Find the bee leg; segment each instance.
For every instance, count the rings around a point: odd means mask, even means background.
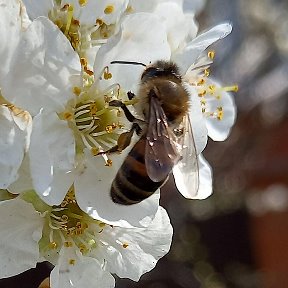
[[[132,137],[135,131],[137,135],[141,134],[142,130],[138,123],[133,123],[131,129],[127,132],[125,132],[121,134],[120,135],[117,142],[117,145],[114,146],[108,150],[107,151],[99,152],[97,155],[113,153],[117,152],[119,153],[130,145]]]
[[[129,122],[135,122],[133,121],[137,120],[132,114],[129,110],[124,103],[119,100],[113,100],[109,102],[109,106],[118,107],[122,109],[126,117]]]

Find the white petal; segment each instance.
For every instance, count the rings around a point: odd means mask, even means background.
[[[75,181],[75,186],[77,202],[82,210],[94,218],[109,224],[124,227],[146,227],[152,220],[157,212],[159,200],[159,193],[155,193],[147,199],[137,204],[127,206],[114,203],[110,196],[110,190],[111,184],[128,151],[123,151],[121,155],[113,154],[109,155],[109,157],[112,161],[112,166],[110,167],[105,166],[102,157],[98,156],[93,158],[87,154],[87,159],[86,168]]]
[[[48,12],[53,8],[54,4],[54,0],[22,0],[24,3],[26,7],[28,14],[31,19],[34,19],[40,16],[48,16]]]
[[[223,111],[223,119],[219,120],[217,118],[209,117],[206,118],[206,124],[208,131],[208,136],[215,141],[224,141],[228,136],[230,132],[231,128],[234,124],[236,119],[236,106],[234,102],[234,98],[232,94],[225,92],[220,92],[221,98],[220,100],[210,97],[204,98],[207,100],[206,105],[208,111],[217,111],[217,107],[222,107]],[[210,83],[218,87],[222,87],[218,83],[210,79]]]
[[[1,86],[3,81],[2,76],[6,75],[9,71],[9,67],[13,57],[13,54],[19,42],[20,38],[20,33],[23,27],[23,21],[26,17],[25,13],[25,9],[23,9],[21,2],[18,0],[0,0],[0,36],[1,40],[0,55],[1,60],[0,71],[0,76]]]
[[[184,75],[188,69],[196,60],[204,50],[218,40],[223,38],[230,34],[232,30],[232,27],[230,23],[224,23],[218,25],[207,31],[201,34],[194,39],[189,43],[187,45],[184,50],[174,54],[172,58],[181,68]]]
[[[183,0],[147,0],[143,1],[135,0],[130,0],[129,4],[130,4],[134,12],[152,12],[158,4],[158,3],[167,2],[177,3],[179,7],[183,5],[182,4]]]
[[[9,72],[1,81],[2,89],[6,99],[20,107],[28,111],[33,115],[39,113],[40,109],[44,107],[53,111],[62,112],[68,100],[73,98],[72,88],[73,84],[71,78],[72,75],[80,71],[80,64],[78,55],[73,49],[67,39],[59,29],[50,21],[43,17],[34,21],[23,34],[23,36],[13,56],[13,61],[9,68]]]
[[[207,130],[206,126],[205,119],[203,116],[202,109],[197,92],[193,87],[189,85],[185,85],[186,90],[189,92],[190,98],[189,116],[192,128],[197,154],[200,154],[204,149],[207,143]]]
[[[197,32],[197,26],[194,20],[193,14],[189,15],[184,13],[182,8],[179,4],[169,1],[171,2],[164,2],[159,4],[153,12],[160,18],[162,23],[166,26],[168,41],[170,45],[172,51],[174,51],[180,47],[183,46],[186,39],[189,35],[195,36]]]
[[[118,34],[110,38],[107,43],[101,47],[97,54],[94,67],[95,77],[99,78],[104,67],[108,65],[111,61],[116,60],[134,61],[146,64],[162,59],[167,61],[170,57],[170,48],[168,42],[165,28],[156,16],[148,13],[136,13],[128,16],[124,19]],[[130,90],[135,91],[140,79],[140,76],[144,69],[142,66],[118,64],[109,65],[113,76],[111,80],[104,80],[100,82],[102,89],[114,83],[119,83],[126,91]]]
[[[59,262],[52,271],[50,277],[51,284],[51,288],[73,288],[75,287],[80,288],[84,287],[95,288],[113,288],[115,285],[115,280],[113,276],[108,272],[103,270],[100,264],[95,259],[82,256],[81,254],[76,254],[74,247],[70,248],[63,247],[60,252]]]
[[[66,121],[60,120],[56,113],[46,113],[43,111],[33,118],[33,129],[31,137],[31,143],[29,153],[32,179],[35,190],[43,201],[50,205],[59,205],[63,200],[74,179],[73,169],[74,171],[75,146],[75,142],[73,134]]]
[[[129,278],[137,282],[143,274],[154,268],[158,260],[165,255],[169,251],[172,239],[173,230],[167,213],[164,208],[160,207],[159,208],[153,221],[147,228],[138,229],[140,228],[125,229],[117,227],[109,229],[105,228],[101,234],[103,241],[107,241],[108,245],[112,245],[103,256],[107,259],[107,268],[111,273],[115,273],[122,278]]]
[[[14,276],[31,268],[35,268],[39,258],[39,251],[38,242],[41,238],[44,221],[34,209],[32,205],[27,203],[20,199],[16,198],[11,200],[0,202],[0,212],[2,216],[0,218],[0,239],[1,237],[0,246],[0,276],[1,278]]]
[[[30,155],[26,154],[18,171],[18,175],[19,175],[18,179],[9,186],[8,189],[9,192],[15,194],[19,194],[24,192],[27,191],[33,190],[33,186],[30,169],[30,163],[29,156]]]
[[[197,192],[190,190],[190,187],[187,186],[185,181],[184,180],[185,175],[183,175],[177,167],[177,165],[174,167],[173,172],[174,177],[176,186],[178,190],[185,198],[192,199],[204,199],[211,195],[212,193],[212,171],[210,166],[201,153],[198,157],[199,173],[199,187]]]
[[[30,135],[32,123],[32,120],[29,114],[26,114],[27,118],[25,118],[21,113],[18,115],[15,114],[12,108],[10,110],[8,107],[0,105],[0,110],[0,189],[6,189],[10,184],[16,180],[18,176],[17,172],[20,166],[24,156],[24,153],[30,140]]]

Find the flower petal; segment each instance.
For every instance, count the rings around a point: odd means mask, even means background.
[[[148,227],[140,229],[140,228],[125,229],[118,227],[114,227],[110,229],[104,229],[101,235],[104,242],[107,241],[107,245],[110,246],[106,253],[103,255],[107,261],[107,268],[111,273],[115,273],[122,278],[129,278],[137,282],[143,274],[153,269],[159,259],[165,255],[169,251],[172,239],[173,230],[167,213],[165,209],[161,207],[159,207],[154,219]]]
[[[96,57],[94,68],[95,77],[100,78],[103,68],[108,65],[111,61],[115,60],[134,61],[148,64],[160,59],[165,60],[169,60],[170,56],[170,51],[165,28],[156,16],[148,13],[137,13],[125,17],[121,25],[121,28],[118,34],[108,40],[107,44],[103,45],[99,50]],[[114,83],[119,83],[124,90],[129,91],[135,91],[139,82],[141,73],[143,72],[143,67],[135,65],[114,64],[110,66],[110,71],[113,76],[111,80],[106,80],[100,81],[101,90]]]
[[[23,110],[21,114],[18,109],[19,114],[16,114],[15,107],[9,107],[2,105],[0,105],[0,172],[0,189],[5,189],[12,183],[16,180],[18,176],[17,172],[20,166],[24,156],[24,153],[30,140],[30,136],[32,124],[32,120],[30,115]]]
[[[184,75],[192,64],[193,64],[204,50],[215,42],[225,37],[231,33],[232,27],[230,23],[222,23],[201,34],[194,39],[189,43],[187,45],[183,50],[173,55],[172,58],[181,68]]]
[[[110,193],[111,184],[128,152],[126,148],[120,155],[114,154],[109,155],[109,157],[112,161],[112,167],[105,166],[103,159],[99,156],[93,158],[89,155],[87,155],[87,159],[86,168],[76,180],[75,183],[76,199],[81,209],[94,218],[109,224],[124,227],[146,227],[152,220],[157,212],[159,200],[159,193],[155,193],[147,199],[137,204],[127,206],[114,203],[111,198]]]
[[[221,98],[217,99],[210,97],[206,97],[206,106],[208,111],[217,111],[218,108],[221,107],[223,112],[223,118],[220,120],[217,119],[217,117],[206,117],[206,124],[208,131],[208,136],[215,141],[224,141],[228,136],[230,132],[231,128],[235,122],[236,116],[236,107],[234,101],[233,95],[224,91],[220,93]],[[221,89],[221,85],[213,80],[209,79],[209,82],[217,88]]]
[[[0,0],[0,36],[1,40],[0,55],[1,60],[0,71],[0,76],[1,86],[3,81],[2,78],[4,76],[9,72],[12,59],[13,59],[13,54],[19,42],[20,38],[20,33],[23,28],[23,22],[26,17],[26,12],[21,3],[21,1],[17,0],[10,0],[8,1],[4,0]]]
[[[31,137],[31,143],[29,152],[31,173],[34,189],[44,202],[50,205],[57,205],[61,203],[73,182],[74,178],[73,169],[74,171],[75,145],[75,140],[73,134],[66,121],[60,120],[56,113],[41,111],[33,120],[33,129]]]
[[[191,188],[186,185],[188,183],[184,180],[190,175],[183,175],[177,167],[177,165],[174,167],[173,172],[174,177],[176,186],[178,190],[185,198],[192,199],[204,199],[208,197],[212,194],[212,171],[210,166],[201,153],[200,155],[198,155],[199,177],[199,187],[197,192],[196,192],[189,189]]]
[[[28,111],[34,116],[44,107],[53,111],[62,112],[68,100],[73,98],[72,87],[77,84],[72,83],[72,74],[79,74],[81,69],[79,58],[67,39],[59,29],[50,21],[44,17],[40,17],[31,24],[23,34],[19,44],[13,56],[13,60],[9,68],[9,73],[1,78],[1,82],[3,94],[7,100]]]
[[[35,268],[39,258],[39,251],[38,242],[40,239],[42,234],[43,220],[34,209],[33,206],[18,198],[1,202],[0,203],[0,212],[2,216],[0,218],[0,256],[1,260],[0,265],[0,277],[2,278],[14,276],[31,268]]]
[[[22,0],[24,3],[26,7],[28,14],[31,19],[34,19],[40,16],[48,16],[48,12],[53,8],[55,0]]]
[[[189,85],[185,85],[186,90],[189,92],[190,99],[189,108],[189,116],[193,134],[197,154],[200,154],[204,149],[207,143],[207,130],[204,115],[203,117],[202,109],[197,92],[193,87]]]
[[[50,276],[51,288],[63,288],[84,287],[99,288],[97,287],[106,288],[113,288],[115,285],[115,280],[113,276],[108,272],[103,269],[96,259],[91,258],[83,256],[80,254],[76,254],[74,247],[70,248],[66,247],[63,247],[60,252],[59,262],[52,271]]]

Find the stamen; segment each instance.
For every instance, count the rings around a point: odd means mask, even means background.
[[[216,51],[212,50],[208,52],[208,56],[212,61],[215,57],[215,52]]]
[[[114,12],[114,8],[115,9],[113,5],[110,5],[106,6],[106,8],[104,10],[105,15],[106,14],[110,14]]]
[[[79,5],[82,7],[86,5],[88,1],[89,0],[78,0]]]

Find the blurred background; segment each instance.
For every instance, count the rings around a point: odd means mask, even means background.
[[[200,31],[224,21],[232,21],[234,29],[231,35],[214,46],[216,56],[211,71],[212,75],[226,85],[238,83],[240,91],[234,95],[238,110],[237,121],[229,138],[224,142],[209,142],[204,154],[213,168],[214,176],[214,193],[210,198],[200,201],[187,201],[176,191],[172,179],[165,187],[161,199],[162,204],[168,211],[174,230],[174,236],[171,249],[168,255],[161,259],[153,271],[144,275],[138,283],[124,279],[117,279],[116,288],[259,288],[288,288],[288,282],[288,94],[288,0],[207,0],[206,5],[197,16]],[[0,280],[0,288],[34,288],[45,276],[49,275],[50,267],[44,263],[37,268],[8,280]],[[201,9],[201,0],[195,0]]]

